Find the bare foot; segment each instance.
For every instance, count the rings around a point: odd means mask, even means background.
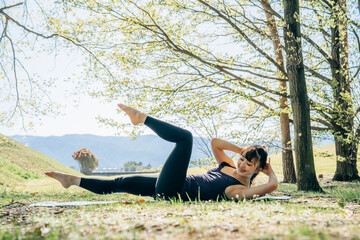
[[[118,104],[118,107],[124,111],[130,118],[131,121],[133,125],[136,125],[140,123],[144,123],[147,116],[147,115],[135,109],[128,106],[122,104]]]
[[[64,188],[68,188],[72,185],[78,185],[78,183],[80,178],[76,176],[71,175],[59,172],[53,171],[49,171],[51,172],[45,172],[45,176],[46,175],[57,180],[62,184]]]

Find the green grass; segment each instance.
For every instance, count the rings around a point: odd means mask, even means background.
[[[324,193],[298,191],[295,184],[281,184],[274,195],[291,195],[292,199],[288,201],[262,202],[243,201],[235,202],[201,202],[155,201],[151,198],[119,193],[108,195],[97,195],[77,187],[63,188],[56,180],[44,177],[42,173],[46,170],[56,170],[80,175],[81,174],[56,162],[37,152],[2,137],[0,144],[0,180],[4,184],[0,185],[0,239],[191,239],[345,239],[360,240],[360,184],[355,182],[346,183],[330,181],[335,168],[334,146],[326,146],[314,148],[316,172],[324,174],[324,178],[318,180],[325,191]],[[46,201],[83,201],[121,201],[117,203],[108,205],[96,205],[73,207],[55,207],[51,208],[41,207],[30,208],[28,204]],[[271,160],[277,175],[281,176],[281,155],[273,155]],[[204,173],[209,167],[189,169],[189,173]],[[260,175],[257,180],[258,184],[267,179]]]
[[[0,239],[137,239],[297,239],[360,239],[360,206],[355,202],[346,200],[341,206],[342,199],[328,195],[309,195],[298,193],[290,201],[264,202],[241,201],[237,202],[204,202],[154,201],[150,198],[146,198],[127,194],[95,195],[74,186],[67,190],[61,188],[60,184],[53,183],[53,189],[34,193],[25,189],[19,189],[4,193],[0,205]],[[45,208],[47,207],[29,208],[28,203],[54,200],[59,201],[99,200],[121,201],[115,204],[95,206],[61,207]],[[334,193],[343,190],[349,191],[353,186],[345,184],[332,187]],[[287,185],[284,190],[294,188]],[[280,188],[279,195],[285,194]]]
[[[46,177],[43,173],[45,171],[53,170],[65,172],[73,174],[81,175],[81,173],[62,164],[50,158],[15,141],[0,134],[0,186],[3,185],[3,186],[12,187],[18,186],[24,183],[29,179],[42,179]]]

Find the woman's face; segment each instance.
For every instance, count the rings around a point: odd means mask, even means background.
[[[249,161],[243,156],[241,154],[237,164],[237,173],[239,176],[246,177],[250,177],[258,170],[258,166],[259,162],[254,159],[251,161]]]

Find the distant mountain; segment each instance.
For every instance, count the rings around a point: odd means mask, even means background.
[[[23,135],[10,136],[14,140],[46,155],[65,165],[78,169],[77,162],[72,158],[72,154],[76,151],[82,148],[86,148],[92,151],[99,160],[99,165],[98,169],[107,168],[122,168],[124,163],[131,161],[141,162],[145,165],[151,164],[152,167],[158,167],[164,164],[174,145],[166,141],[155,135],[144,135],[138,136],[135,140],[131,140],[131,137],[113,136],[100,136],[84,134],[73,134],[61,136],[49,136],[45,137],[39,136],[21,136]],[[198,159],[207,156],[194,146],[191,159]]]

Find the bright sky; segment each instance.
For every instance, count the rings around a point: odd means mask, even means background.
[[[58,116],[51,116],[49,115],[43,116],[41,121],[36,121],[33,129],[28,128],[24,131],[19,121],[17,121],[19,124],[11,128],[0,126],[0,133],[7,135],[38,135],[42,136],[72,134],[93,134],[97,135],[110,136],[115,134],[116,130],[99,124],[95,117],[100,115],[103,117],[110,117],[122,121],[129,122],[128,118],[123,114],[118,114],[117,109],[116,102],[103,103],[96,99],[90,97],[85,93],[80,93],[80,95],[71,95],[68,91],[75,86],[73,83],[64,81],[68,78],[73,78],[81,72],[81,67],[78,66],[83,59],[80,52],[78,53],[74,52],[71,56],[61,55],[56,57],[52,56],[44,55],[30,60],[28,69],[32,74],[37,74],[42,78],[57,78],[57,82],[56,87],[52,89],[51,97],[53,101],[60,103],[64,105],[61,109],[62,115]]]

